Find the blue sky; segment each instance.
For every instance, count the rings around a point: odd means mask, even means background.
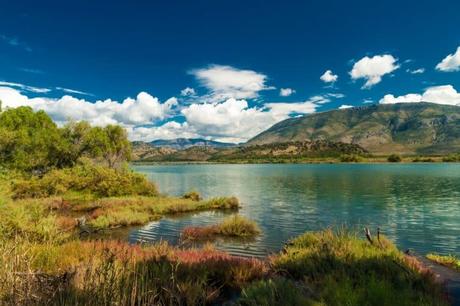
[[[460,1],[259,1],[80,1],[10,1],[2,4],[0,15],[0,97],[7,106],[30,105],[37,109],[46,109],[60,125],[70,118],[88,120],[95,124],[119,123],[127,128],[131,139],[151,140],[159,138],[204,137],[225,141],[244,141],[277,122],[290,116],[370,103],[416,102],[420,100],[457,105],[460,99]]]

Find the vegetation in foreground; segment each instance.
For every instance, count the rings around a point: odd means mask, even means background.
[[[183,241],[198,240],[212,240],[218,237],[229,237],[244,238],[246,239],[255,237],[261,233],[260,229],[256,223],[242,216],[235,215],[227,218],[221,223],[215,225],[196,227],[195,226],[187,227],[183,230],[181,234],[181,238]]]
[[[234,303],[242,305],[277,305],[281,303],[302,305],[444,305],[441,287],[435,283],[431,274],[420,267],[416,260],[406,257],[383,237],[376,244],[360,239],[352,232],[328,230],[316,233],[307,233],[289,243],[281,253],[264,260],[236,257],[207,246],[200,249],[185,249],[162,243],[149,246],[131,245],[125,242],[81,240],[76,226],[88,226],[95,229],[145,223],[164,214],[204,209],[230,209],[239,207],[237,198],[218,198],[205,201],[192,192],[182,198],[171,198],[160,195],[155,186],[144,177],[129,170],[124,164],[129,159],[130,147],[124,130],[120,127],[94,128],[83,122],[70,124],[60,129],[42,112],[33,113],[30,108],[17,108],[0,112],[0,260],[0,305],[193,305]],[[235,219],[223,223],[220,230],[225,233],[245,234],[254,227]]]
[[[435,262],[440,264],[454,269],[458,271],[460,271],[460,260],[457,256],[451,255],[442,255],[430,253],[426,255],[427,258]]]

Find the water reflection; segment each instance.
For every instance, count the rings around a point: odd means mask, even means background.
[[[393,165],[355,164],[334,165],[170,165],[136,166],[136,170],[145,173],[159,185],[161,191],[169,194],[180,195],[192,189],[197,190],[206,197],[225,195],[235,195],[243,202],[241,214],[257,222],[265,233],[253,243],[242,243],[223,241],[216,242],[217,246],[237,254],[260,255],[278,251],[286,240],[307,230],[315,230],[334,225],[364,226],[381,227],[385,234],[402,248],[412,248],[422,253],[430,251],[460,253],[460,164],[399,164]],[[132,231],[129,238],[131,242],[166,240],[177,242],[180,230],[185,226],[213,224],[222,220],[226,216],[220,212],[207,212],[187,216],[177,219],[167,218],[150,224],[142,229]]]

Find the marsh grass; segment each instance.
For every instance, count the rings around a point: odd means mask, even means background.
[[[335,231],[331,229],[315,233],[306,233],[288,243],[281,254],[271,259],[274,269],[281,274],[303,282],[315,295],[316,300],[327,305],[446,305],[442,298],[442,288],[434,282],[433,276],[429,271],[421,269],[419,263],[413,258],[408,259],[390,242],[384,237],[380,237],[380,245],[372,245],[367,241],[361,238],[354,232],[342,229]]]
[[[188,227],[183,230],[181,234],[181,238],[183,241],[192,240],[213,240],[219,237],[224,237],[241,238],[246,239],[255,237],[261,233],[261,231],[257,224],[253,221],[246,218],[238,215],[234,215],[227,218],[221,223],[214,225],[198,227]]]
[[[457,256],[451,255],[442,255],[430,253],[425,256],[430,260],[442,265],[455,269],[455,270],[460,271],[460,260]]]

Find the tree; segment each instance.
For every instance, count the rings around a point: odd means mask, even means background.
[[[29,107],[20,107],[5,110],[0,115],[0,162],[10,167],[30,172],[43,173],[57,165],[62,144],[62,139],[58,127],[45,112],[41,111],[35,112]]]
[[[103,128],[99,127],[95,127],[91,129],[88,135],[88,151],[91,157],[95,158],[100,157],[106,162],[109,167],[114,168],[118,166],[122,163],[131,159],[131,145],[127,137],[127,133],[122,127],[115,125],[108,125]]]

